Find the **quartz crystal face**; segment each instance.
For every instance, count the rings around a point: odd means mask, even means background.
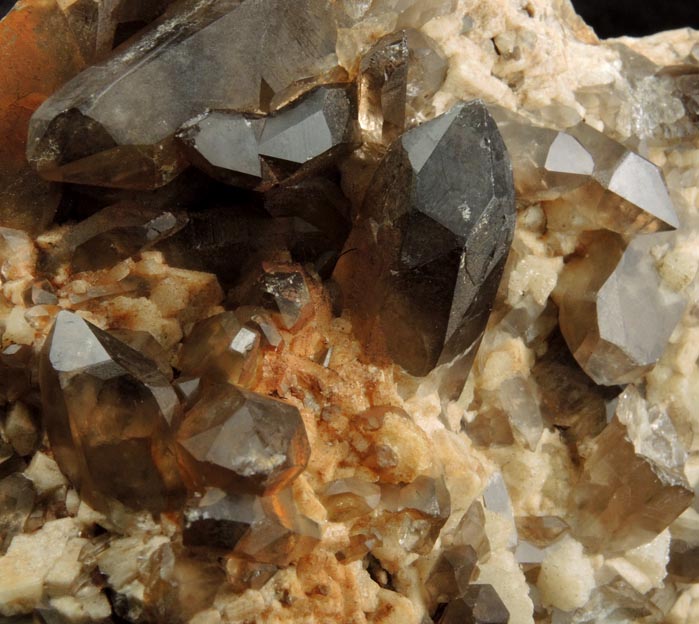
[[[517,156],[512,160],[517,190],[524,195],[570,202],[596,226],[620,233],[645,233],[678,228],[679,221],[660,171],[655,165],[587,124],[581,123],[563,132],[530,124],[527,120],[500,107],[490,107],[509,151]]]
[[[233,493],[275,493],[291,483],[304,469],[308,461],[310,450],[304,424],[297,409],[290,405],[277,400],[253,393],[232,385],[222,385],[209,390],[186,414],[177,435],[178,454],[190,485],[197,490],[209,485]]]
[[[455,624],[464,622],[470,624],[507,624],[510,620],[510,614],[491,585],[470,585],[461,597],[449,603],[446,609],[439,620],[439,624]]]
[[[154,363],[116,339],[72,313],[63,310],[57,317],[41,356],[41,386],[45,425],[58,465],[92,507],[108,512],[114,500],[131,509],[149,509],[155,511],[171,508],[178,501],[181,487],[172,445],[172,429],[179,416],[179,402],[173,389]]]
[[[246,384],[254,378],[260,342],[260,333],[254,328],[242,324],[233,312],[225,312],[196,323],[183,345],[177,366],[187,376],[206,376],[213,381]]]
[[[677,433],[668,415],[657,407],[649,406],[634,386],[630,386],[619,398],[614,419],[593,441],[591,451],[585,460],[582,479],[575,493],[576,502],[580,510],[575,532],[583,543],[596,550],[622,551],[645,543],[662,531],[690,504],[692,497],[684,472],[685,452],[678,439]]]
[[[267,118],[245,116],[239,113],[209,112],[190,121],[176,135],[187,150],[190,160],[212,176],[234,185],[263,188],[290,180],[297,180],[328,164],[340,152],[349,148],[353,142],[354,119],[354,103],[348,86],[321,86]]]
[[[507,153],[494,122],[481,102],[455,106],[453,110],[404,134],[389,148],[368,190],[362,210],[334,275],[344,289],[347,306],[356,314],[358,330],[371,350],[385,350],[391,358],[413,375],[425,376],[438,365],[454,362],[467,370],[485,325],[508,252],[514,225],[514,198],[511,169]]]
[[[613,385],[635,381],[657,361],[686,307],[685,298],[662,284],[653,252],[671,244],[673,234],[660,233],[638,236],[624,249],[620,238],[610,233],[600,232],[590,237],[584,260],[573,258],[566,266],[561,276],[560,291],[556,297],[559,304],[561,330],[572,353],[585,372],[598,384]],[[640,300],[644,305],[638,306]]]
[[[327,72],[335,68],[335,26],[324,18],[327,9],[323,0],[308,0],[292,8],[286,0],[266,0],[262,2],[219,1],[181,2],[140,35],[137,44],[91,67],[45,102],[33,118],[28,148],[29,157],[45,177],[61,181],[124,188],[146,189],[159,187],[173,179],[186,165],[172,137],[182,123],[213,108],[266,113],[272,96],[280,94],[297,80]],[[276,61],[284,57],[283,68]]]

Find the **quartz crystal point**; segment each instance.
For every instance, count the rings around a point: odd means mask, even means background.
[[[405,124],[409,50],[406,33],[404,31],[381,38],[361,61],[358,86],[359,90],[359,121],[365,141],[390,144],[402,134]]]
[[[290,179],[296,180],[332,162],[334,157],[352,145],[354,132],[354,104],[348,86],[321,86],[267,118],[253,117],[234,112],[211,111],[188,122],[176,135],[186,149],[190,160],[210,175],[232,185],[264,188]]]
[[[615,417],[595,439],[585,459],[582,477],[574,493],[578,510],[574,530],[577,538],[588,548],[597,551],[619,552],[650,541],[660,533],[691,504],[693,493],[688,484],[684,472],[685,453],[672,422],[665,411],[659,407],[648,404],[633,385],[619,397]]]
[[[237,0],[181,1],[118,53],[86,70],[49,98],[32,117],[27,154],[43,176],[53,180],[122,188],[145,189],[160,187],[176,176],[187,165],[172,137],[181,124],[211,109],[225,109],[243,112],[268,112],[269,101],[301,79],[324,74],[335,68],[336,27],[327,15],[329,9],[325,0],[264,0],[241,2]]]
[[[426,580],[425,587],[435,603],[444,603],[456,598],[466,592],[475,572],[478,556],[473,547],[469,545],[458,545],[443,550],[437,559]]]
[[[184,341],[180,354],[177,366],[185,375],[200,377],[205,374],[210,381],[245,385],[254,378],[260,344],[260,334],[255,328],[242,324],[233,312],[224,312],[198,322]]]
[[[304,515],[298,507],[291,488],[285,488],[277,493],[259,498],[255,507],[256,517],[249,531],[245,533],[235,548],[235,554],[249,558],[256,562],[287,566],[295,560],[312,552],[322,537],[321,527],[318,523]]]
[[[134,203],[124,202],[103,209],[72,227],[58,244],[51,255],[56,260],[70,259],[72,272],[91,271],[111,267],[119,261],[146,250],[181,229],[186,223],[186,218],[182,215],[166,210],[141,206]]]
[[[184,510],[183,542],[185,546],[220,549],[229,551],[233,550],[236,545],[260,514],[255,508],[260,504],[255,496],[249,494],[229,495],[221,490],[213,488],[207,491],[205,495],[199,499],[190,503]]]
[[[596,227],[608,229],[622,234],[645,233],[677,228],[679,221],[660,171],[654,164],[583,122],[563,132],[533,125],[523,117],[497,106],[490,107],[511,156],[516,187],[519,194],[534,199],[562,199],[575,205]]]
[[[178,418],[179,404],[174,390],[152,362],[120,341],[70,312],[62,311],[58,315],[41,354],[40,379],[45,427],[58,465],[88,503],[96,509],[109,512],[114,499],[129,508],[156,511],[170,508],[178,501],[181,487],[171,442],[171,428]]]
[[[217,487],[229,493],[275,493],[291,483],[305,468],[309,458],[310,448],[303,421],[297,409],[289,404],[230,385],[220,385],[209,388],[186,415],[177,435],[179,457],[192,489],[201,490],[207,486]]]
[[[249,305],[260,306],[270,311],[278,320],[279,326],[291,331],[299,329],[310,317],[313,312],[311,298],[304,271],[299,265],[267,262],[262,262],[261,271],[253,273],[250,280],[236,289],[233,296],[240,304],[244,302]]]
[[[508,155],[492,118],[480,100],[455,106],[451,111],[407,132],[389,148],[373,179],[353,231],[335,271],[357,329],[372,353],[385,352],[412,375],[425,376],[439,364],[458,363],[463,383],[488,318],[512,238],[515,212],[513,181]]]
[[[439,620],[437,624],[507,624],[510,619],[510,614],[495,590],[491,585],[483,584],[477,584],[469,586],[462,596],[450,602]]]
[[[559,320],[562,333],[574,357],[587,374],[598,384],[611,385],[633,382],[653,366],[662,354],[675,327],[682,317],[686,304],[684,296],[671,290],[661,282],[654,253],[667,249],[674,241],[672,233],[657,233],[635,237],[624,251],[620,236],[607,232],[597,231],[588,236],[585,257],[573,257],[565,266],[554,297],[559,306]]]

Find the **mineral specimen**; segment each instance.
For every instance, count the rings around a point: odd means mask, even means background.
[[[334,69],[335,26],[325,18],[324,1],[305,0],[291,11],[286,0],[266,0],[262,2],[218,1],[179,3],[156,24],[146,30],[131,47],[91,67],[47,100],[33,117],[27,154],[45,177],[59,181],[138,189],[156,188],[173,179],[186,165],[173,140],[173,135],[183,123],[213,108],[266,113],[274,96],[279,96],[297,80]],[[276,61],[285,58],[283,68]]]
[[[307,622],[402,623],[691,624],[697,620],[699,525],[699,326],[698,113],[699,39],[690,28],[642,39],[600,41],[564,1],[554,0],[20,0],[0,23],[0,620],[18,624]]]
[[[594,550],[622,551],[647,542],[667,527],[690,504],[693,495],[684,475],[685,452],[680,443],[671,420],[660,408],[648,405],[635,387],[631,386],[619,397],[614,420],[592,441],[592,446],[585,460],[581,481],[574,494],[578,510],[574,532],[584,544]]]

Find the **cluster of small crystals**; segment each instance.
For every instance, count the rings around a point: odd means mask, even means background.
[[[0,619],[16,624],[308,622],[398,624],[691,623],[699,619],[699,158],[699,35],[689,31],[601,44],[564,1],[473,0],[22,0],[0,23],[0,510]]]

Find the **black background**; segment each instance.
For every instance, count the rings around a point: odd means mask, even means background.
[[[640,36],[664,30],[690,26],[699,29],[699,0],[572,0],[578,12],[595,30],[601,38],[625,35]],[[7,13],[14,4],[16,0],[0,0],[0,17]]]

